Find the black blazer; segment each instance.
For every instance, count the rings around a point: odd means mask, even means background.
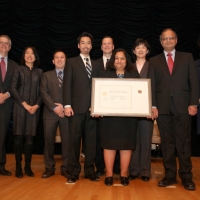
[[[8,59],[7,68],[7,70],[4,82],[2,82],[2,78],[1,71],[0,69],[0,92],[3,93],[9,92],[11,96],[10,88],[13,74],[15,67],[19,66],[18,65],[17,63],[10,59]],[[12,110],[12,105],[13,101],[12,96],[10,98],[6,100],[3,104],[0,104],[1,107],[3,108],[4,112],[11,112]]]
[[[139,74],[141,78],[147,78],[148,69],[149,63],[150,62],[146,61],[143,66]],[[137,68],[136,63],[133,64],[133,65],[136,70]]]
[[[58,119],[59,117],[59,116],[55,114],[53,110],[56,106],[55,103],[58,103],[63,104],[63,99],[62,95],[63,90],[63,86],[59,87],[59,82],[57,76],[56,70],[55,69],[44,73],[42,77],[42,79],[40,87],[40,94],[42,99],[45,106],[44,105],[43,115],[43,119]]]
[[[171,96],[172,96],[178,113],[183,114],[188,113],[188,105],[198,105],[199,91],[198,76],[197,69],[194,63],[193,56],[189,53],[180,52],[176,51],[174,65],[172,75],[170,75],[168,67],[164,53],[161,54],[150,59],[149,66],[148,77],[150,77],[152,82],[152,100],[153,106],[157,106],[159,114],[167,114],[169,110]]]
[[[96,62],[98,62],[100,66],[100,70],[104,71],[105,70],[104,65],[103,58],[102,57],[96,60]]]
[[[93,60],[91,60],[92,70],[91,79],[88,78],[88,76],[84,63],[82,59],[79,54],[79,56],[72,58],[68,59],[65,69],[64,73],[65,75],[63,81],[63,104],[66,105],[71,105],[72,108],[75,114],[84,113],[90,108],[91,104],[91,86],[92,80],[90,80],[94,77],[99,77],[99,63]]]

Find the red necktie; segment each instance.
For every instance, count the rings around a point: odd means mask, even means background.
[[[4,82],[4,81],[6,74],[6,66],[5,61],[3,56],[1,59],[0,67],[1,66],[2,82]]]
[[[174,63],[172,58],[172,54],[170,53],[167,54],[168,58],[168,66],[170,73],[171,75],[172,73]]]

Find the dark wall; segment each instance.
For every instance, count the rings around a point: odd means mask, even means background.
[[[93,58],[99,58],[101,54],[100,46],[102,37],[106,35],[111,35],[114,39],[116,48],[119,47],[124,48],[131,54],[131,48],[133,43],[136,38],[141,37],[148,40],[152,48],[151,56],[156,55],[162,51],[159,41],[159,36],[162,30],[169,27],[173,28],[178,33],[178,42],[177,49],[183,51],[192,53],[195,59],[197,59],[199,52],[197,44],[197,39],[200,34],[200,0],[184,0],[180,1],[170,0],[166,1],[156,0],[100,0],[98,1],[92,0],[5,0],[0,0],[0,34],[6,34],[11,37],[13,45],[9,56],[14,60],[19,62],[21,57],[22,52],[25,47],[30,45],[36,47],[39,53],[41,61],[41,67],[45,72],[53,68],[52,61],[52,52],[58,48],[66,51],[69,58],[79,54],[76,38],[81,32],[86,31],[90,32],[94,37],[93,49],[91,54]],[[42,120],[40,120],[38,131],[38,135],[35,140],[36,146],[36,153],[40,153],[43,151]],[[194,134],[195,146],[200,146],[200,140],[195,131],[193,131]],[[197,147],[194,154],[199,156],[200,152]],[[193,130],[197,126],[193,123]],[[12,124],[9,132],[12,132]],[[8,136],[9,142],[12,136]]]

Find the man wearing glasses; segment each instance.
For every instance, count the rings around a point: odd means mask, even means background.
[[[5,169],[6,159],[5,143],[6,135],[12,110],[12,98],[10,98],[10,87],[13,73],[14,69],[17,65],[18,64],[8,58],[8,52],[10,51],[11,47],[11,39],[6,35],[0,35],[0,175],[9,176],[13,175],[11,173]]]
[[[178,172],[182,182],[182,184],[186,190],[195,190],[196,188],[195,184],[192,180],[192,176],[191,147],[191,116],[196,115],[199,95],[198,73],[194,63],[192,55],[189,53],[179,52],[174,49],[177,43],[177,34],[171,29],[164,29],[160,36],[160,41],[164,50],[161,54],[150,59],[149,68],[149,76],[152,82],[152,100],[154,116],[157,120],[160,133],[164,167],[165,171],[165,176],[162,180],[158,182],[158,186],[165,187],[177,183],[176,177],[177,173],[176,154],[177,153],[179,164]]]

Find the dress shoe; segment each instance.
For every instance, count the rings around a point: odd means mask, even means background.
[[[90,174],[92,175],[85,176],[85,178],[90,180],[91,181],[96,182],[100,180],[98,176],[95,174]]]
[[[102,169],[97,169],[95,173],[97,176],[103,176],[104,174],[104,170]]]
[[[67,179],[67,183],[75,183],[79,178],[79,176],[77,175],[69,175]]]
[[[7,176],[11,176],[12,174],[12,173],[3,168],[4,169],[0,169],[0,175]]]
[[[121,183],[123,186],[127,186],[129,184],[129,180],[128,177],[123,177],[122,175],[121,179]]]
[[[113,177],[106,177],[104,183],[106,184],[104,185],[111,186],[113,183]]]
[[[162,187],[166,187],[172,185],[172,184],[176,184],[177,182],[178,181],[174,178],[168,178],[164,177],[161,181],[158,182],[158,186]]]
[[[141,176],[141,179],[146,182],[150,180],[151,179],[147,176]]]
[[[22,168],[17,168],[15,173],[15,177],[20,178],[22,178],[23,177]]]
[[[55,174],[55,170],[46,168],[46,171],[42,174],[41,178],[48,178],[54,175]]]
[[[65,177],[66,178],[70,177],[69,176],[68,171],[66,170],[62,170],[61,173],[61,175]]]
[[[138,176],[133,175],[129,175],[128,178],[129,180],[133,180],[137,178]]]
[[[196,186],[194,182],[190,179],[183,179],[182,182],[182,184],[186,190],[196,190]]]
[[[34,177],[34,173],[32,171],[30,166],[25,166],[27,167],[24,167],[25,174],[30,177]]]

